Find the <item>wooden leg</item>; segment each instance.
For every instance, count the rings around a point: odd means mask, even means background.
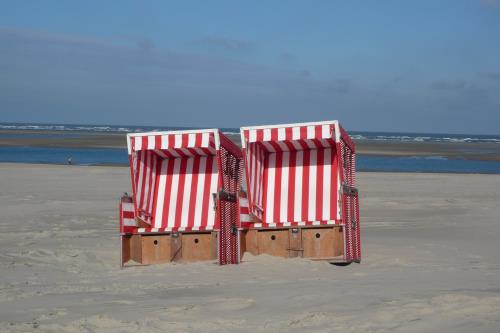
[[[182,260],[182,234],[180,233],[172,233],[171,238],[171,248],[170,252],[171,254],[170,261],[175,262],[173,261],[178,261]]]
[[[302,232],[301,228],[290,228],[289,230],[288,228],[289,234],[289,256],[290,258],[295,257],[302,257],[303,255],[302,240]]]

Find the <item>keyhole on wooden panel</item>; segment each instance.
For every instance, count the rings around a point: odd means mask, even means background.
[[[199,241],[196,237],[194,240],[194,243],[196,243],[196,245]]]
[[[276,238],[275,234],[274,236],[273,234],[271,237],[271,240],[275,240]]]
[[[154,240],[153,244],[154,242],[154,245],[156,245],[158,244],[158,240]]]
[[[319,234],[321,233],[316,233],[315,237],[319,239],[321,235]]]

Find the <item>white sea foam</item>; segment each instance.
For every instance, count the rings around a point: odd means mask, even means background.
[[[357,141],[367,140],[384,141],[409,142],[444,142],[467,143],[500,143],[500,135],[471,135],[431,134],[426,135],[409,133],[361,132],[350,133],[352,138]],[[103,133],[106,132],[117,132],[121,133],[155,131],[160,131],[186,129],[179,127],[125,126],[102,125],[60,124],[6,123],[0,123],[0,130],[40,130],[63,131],[79,131]],[[224,128],[223,133],[231,135],[240,135],[239,129]]]

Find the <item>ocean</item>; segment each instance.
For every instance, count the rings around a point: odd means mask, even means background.
[[[153,131],[187,129],[176,127],[129,126],[106,125],[98,126],[71,124],[26,124],[0,123],[0,162],[62,164],[66,164],[70,156],[74,164],[81,165],[128,165],[127,151],[123,148],[110,149],[106,148],[73,148],[51,147],[37,147],[29,145],[2,145],[2,140],[31,139],[31,141],[39,139],[56,139],[77,138],[83,135]],[[404,156],[368,155],[358,154],[356,160],[358,171],[407,172],[469,173],[500,174],[500,162],[458,158],[449,158],[442,156]],[[471,143],[481,143],[488,144],[496,151],[500,151],[500,135],[444,134],[435,133],[431,134],[412,133],[370,132],[349,131],[351,136],[358,144],[368,140],[382,143],[399,142],[425,142],[462,143],[464,151],[468,149],[467,145]],[[223,132],[233,135],[239,134],[239,129],[233,128],[223,128]]]

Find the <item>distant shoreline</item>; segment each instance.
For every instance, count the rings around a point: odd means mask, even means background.
[[[500,161],[500,143],[458,142],[422,142],[386,141],[362,139],[356,140],[357,154],[361,155],[372,156],[410,157],[415,156],[440,156],[450,159],[456,159],[486,161]],[[99,149],[126,149],[126,133],[101,133],[80,131],[26,130],[0,130],[0,147],[29,147],[86,149],[86,148]],[[235,134],[228,134],[236,143],[240,144],[240,136]],[[37,135],[40,137],[32,137]]]

